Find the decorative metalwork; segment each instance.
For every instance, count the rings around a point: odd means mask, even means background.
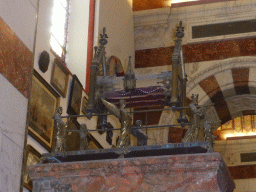
[[[172,91],[171,93],[172,77],[172,71],[167,71],[169,72],[162,72],[162,73],[158,75],[158,79],[162,80],[161,81],[157,83],[160,84],[160,83],[163,84],[164,90],[163,95],[164,93],[165,98],[164,96],[164,99],[167,105],[169,105],[171,97]]]
[[[62,107],[58,107],[57,106],[56,111],[53,117],[54,121],[54,138],[53,143],[52,152],[60,152],[65,151],[66,146],[65,145],[66,142],[65,141],[66,132],[67,124],[65,124],[62,120],[61,116],[62,112]]]
[[[103,57],[105,57],[105,46],[107,43],[107,39],[108,37],[106,33],[106,29],[104,26],[103,30],[103,34],[99,35],[101,36],[101,39],[99,41],[100,45],[96,52],[96,53],[91,63],[90,69],[91,69],[90,79],[90,83],[88,99],[88,103],[85,110],[89,119],[91,119],[92,115],[92,113],[96,113],[98,112],[95,108],[95,97],[96,91],[97,75],[100,63],[101,65],[103,61]]]
[[[88,134],[88,130],[86,124],[82,124],[81,123],[80,128],[79,130],[71,130],[67,131],[71,133],[74,132],[75,132],[79,133],[80,137],[80,145],[79,150],[88,150],[89,148],[88,144],[88,140],[87,136]]]
[[[85,124],[81,125],[80,130],[70,131],[73,132],[77,131],[80,135],[80,151],[88,149],[88,144],[86,138],[88,131],[101,131],[102,133],[109,130],[107,119],[107,115],[115,115],[121,123],[121,128],[112,128],[111,130],[121,130],[121,134],[117,144],[117,148],[122,148],[130,146],[130,134],[134,135],[137,138],[139,146],[146,145],[148,137],[141,131],[143,129],[167,127],[171,125],[151,126],[142,127],[142,124],[140,120],[135,122],[134,126],[132,122],[132,114],[136,112],[129,112],[125,109],[126,103],[124,100],[120,100],[119,107],[108,101],[106,97],[107,93],[114,92],[114,86],[112,77],[108,77],[104,71],[105,67],[105,46],[107,43],[107,38],[106,29],[104,27],[99,41],[100,45],[99,48],[95,47],[95,56],[91,63],[91,71],[88,103],[85,110],[87,115],[72,115],[64,117],[60,117],[60,112],[55,114],[56,136],[56,143],[53,152],[62,152],[65,148],[62,143],[64,140],[58,130],[63,129],[65,134],[66,129],[65,125],[60,118],[79,117],[86,117],[90,120],[92,116],[98,116],[98,129],[94,130],[88,130]],[[158,79],[159,79],[164,88],[164,105],[171,106],[171,108],[157,109],[161,111],[167,110],[180,111],[180,116],[178,120],[179,125],[172,125],[173,126],[179,126],[184,127],[188,122],[186,115],[186,110],[189,109],[190,113],[190,119],[189,128],[181,142],[198,142],[199,138],[200,120],[204,117],[203,112],[203,108],[206,106],[198,106],[198,95],[192,95],[192,101],[187,107],[186,102],[186,80],[187,82],[182,47],[182,39],[184,36],[184,27],[182,27],[182,21],[177,28],[174,52],[172,58],[173,71],[164,72],[158,75]],[[136,78],[131,63],[131,57],[129,57],[128,69],[124,78],[124,90],[130,92],[136,88]],[[210,142],[211,147],[214,139],[212,135],[211,123],[205,120],[204,125],[205,141]],[[104,76],[98,77],[97,73],[99,68],[102,65]],[[147,112],[153,110],[145,110]]]
[[[101,99],[103,104],[104,104],[108,111],[114,115],[120,120],[121,124],[121,134],[117,144],[117,147],[126,147],[130,145],[130,138],[132,122],[132,118],[130,114],[125,109],[126,104],[125,100],[120,100],[120,109],[119,109],[113,104],[103,99]]]
[[[131,91],[135,89],[136,87],[136,81],[135,74],[133,70],[133,68],[131,64],[131,57],[130,55],[129,60],[127,70],[125,74],[123,82],[124,86],[124,90],[129,91]]]
[[[213,128],[212,124],[213,126],[212,122],[205,120],[203,126],[204,124],[204,141],[210,142],[208,143],[213,147],[214,142],[215,144],[215,139],[218,138],[218,135],[216,136],[213,135]]]
[[[200,118],[202,115],[201,111],[198,108],[197,110],[198,102],[198,95],[194,95],[194,93],[191,98],[192,98],[192,100],[189,106],[190,111],[191,115],[190,120],[189,127],[183,139],[182,138],[182,142],[198,142],[199,131],[200,127]]]
[[[178,121],[181,125],[183,128],[188,121],[186,117],[186,108],[185,110],[186,104],[186,88],[187,76],[185,72],[185,67],[183,54],[182,45],[182,39],[184,36],[184,28],[182,25],[182,21],[180,21],[176,31],[176,35],[177,39],[175,40],[175,44],[174,51],[172,57],[172,75],[173,73],[172,80],[172,91],[170,104],[174,109],[172,110],[176,110],[176,108],[180,106],[184,109],[181,109],[180,114]]]
[[[131,133],[133,136],[137,138],[137,145],[139,146],[143,146],[147,145],[147,141],[148,139],[147,135],[144,134],[141,129],[138,128],[141,128],[142,126],[142,122],[141,120],[137,120],[135,123],[135,126],[137,129],[131,129]]]

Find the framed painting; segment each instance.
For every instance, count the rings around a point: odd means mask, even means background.
[[[89,133],[88,136],[88,146],[90,150],[97,149],[103,149],[102,145],[92,136],[93,135]]]
[[[28,189],[30,191],[32,191],[33,186],[28,173],[27,171],[27,167],[31,165],[33,165],[39,163],[41,156],[41,154],[30,145],[27,145],[26,150],[25,163],[26,161],[25,167],[24,176],[23,174],[24,187]]]
[[[69,78],[69,74],[65,67],[55,58],[54,62],[53,67],[51,78],[51,84],[60,94],[64,99],[66,97],[68,84]]]
[[[32,80],[31,94],[29,104],[29,108],[28,125],[29,123],[28,131],[30,135],[44,147],[49,151],[51,150],[53,137],[54,125],[53,115],[54,115],[56,107],[59,106],[60,96],[34,69]]]
[[[108,130],[106,132],[106,140],[110,146],[111,145],[112,145],[113,131],[112,129],[115,128],[111,125],[113,124],[107,123],[107,128]]]
[[[107,127],[108,126],[107,121],[107,116],[105,115],[101,115],[99,116],[98,117],[96,130],[97,128],[98,132],[98,133],[102,135],[102,134],[106,132],[104,131]]]
[[[82,113],[85,114],[86,114],[85,108],[86,108],[88,101],[87,97],[85,96],[83,97],[82,108]]]
[[[66,151],[75,151],[79,150],[80,142],[80,136],[78,132],[70,132],[68,132],[72,130],[72,131],[76,130],[78,131],[80,129],[80,125],[76,118],[70,118],[70,121],[69,119],[67,128],[66,145]]]
[[[82,93],[83,89],[82,85],[76,75],[73,75],[73,77],[71,87],[69,100],[68,104],[67,113],[70,115],[79,115],[80,113],[81,103],[82,97]]]

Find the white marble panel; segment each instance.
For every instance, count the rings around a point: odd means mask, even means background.
[[[29,0],[31,1],[23,0],[16,0],[18,1],[10,0],[1,0],[0,3],[0,16],[14,31],[22,41],[31,51],[33,50],[34,36],[36,20],[37,6],[37,0]]]
[[[1,192],[14,192],[19,191],[20,185],[20,181],[22,162],[23,150],[23,146],[20,146],[16,144],[13,140],[1,132],[0,133],[2,137],[0,148],[0,180]]]
[[[256,190],[256,179],[252,178],[254,179],[238,179],[234,180],[236,186],[236,190],[235,188],[234,192],[255,192]]]
[[[256,82],[248,82],[248,85],[250,90],[250,94],[256,94]]]
[[[1,87],[0,92],[0,129],[3,133],[14,141],[17,145],[22,146],[23,146],[24,140],[25,126],[26,122],[27,106],[28,100],[7,80],[1,75],[0,76]]]
[[[221,90],[224,91],[230,89],[234,89],[233,77],[232,74],[231,69],[229,70],[223,71],[215,75],[215,77],[219,85]]]
[[[28,100],[7,80],[0,74],[0,80],[1,84],[0,91],[0,192],[10,192],[19,191],[20,179],[22,162],[24,139],[25,128],[26,120],[27,108],[27,104]]]
[[[234,192],[243,192],[247,191],[248,187],[248,179],[237,179],[235,180],[234,180],[236,188],[235,188]]]
[[[230,114],[235,116],[235,114],[240,112],[242,111],[251,110],[255,110],[256,106],[256,96],[254,95],[247,94],[243,95],[239,95],[231,97],[227,99],[226,100],[229,110],[232,113]]]
[[[254,178],[252,179],[248,179],[248,191],[255,191],[256,189],[256,179]]]
[[[230,140],[224,140],[216,141],[215,145],[214,146],[214,151],[217,152],[221,153],[221,154],[224,159],[226,164],[229,166],[246,165],[255,164],[255,162],[241,162],[240,154],[243,153],[255,153],[256,151],[256,146],[255,142],[256,140],[255,138],[254,139],[250,139]],[[231,134],[233,133],[229,131],[228,133],[226,130],[226,134]]]
[[[250,68],[249,73],[249,82],[253,82],[256,83],[256,68]]]

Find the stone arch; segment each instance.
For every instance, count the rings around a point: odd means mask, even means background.
[[[208,107],[205,112],[207,116],[211,121],[220,123],[215,123],[214,127],[217,128],[222,124],[241,114],[255,114],[256,104],[256,57],[252,56],[247,56],[245,57],[239,57],[231,58],[223,60],[216,61],[204,62],[199,63],[200,67],[198,67],[197,71],[192,74],[188,69],[187,74],[188,74],[187,93],[187,97],[190,98],[192,94],[199,94],[199,105],[206,105],[215,103],[214,107]],[[174,118],[172,113],[168,114],[162,113],[160,119],[170,119]],[[236,109],[233,113],[234,107],[231,106],[236,106],[237,111]],[[163,121],[159,121],[159,125],[161,125]],[[194,65],[191,63],[187,65]]]
[[[194,93],[199,93],[199,104],[215,104],[214,106],[206,110],[206,112],[211,121],[220,121],[220,124],[215,123],[215,127],[218,127],[219,125],[224,123],[239,115],[246,113],[254,113],[255,106],[254,102],[256,94],[256,76],[254,75],[256,72],[256,57],[250,57],[239,57],[218,61],[213,61],[208,65],[211,67],[202,70],[192,77],[190,79],[188,83],[187,96],[189,97]],[[237,109],[234,113],[234,104],[238,110]]]
[[[107,61],[107,75],[110,76],[114,76],[114,75],[118,76],[122,76],[124,74],[124,70],[120,59],[117,57],[112,55],[112,56],[109,57]]]

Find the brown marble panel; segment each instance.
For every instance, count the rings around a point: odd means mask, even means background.
[[[134,113],[134,122],[136,122],[136,120],[142,120],[142,124],[145,125],[146,125],[146,118],[147,120],[147,125],[157,125],[159,123],[160,117],[162,113],[162,111],[151,111],[153,112],[148,112],[146,117],[146,113],[145,112],[141,113]],[[148,110],[155,109],[161,109],[164,107],[160,106],[154,106],[152,107],[135,108],[134,107],[134,111]]]
[[[200,81],[200,85],[207,94],[209,94],[215,90],[219,89],[219,85],[215,77],[216,76],[211,76],[207,78],[201,82]]]
[[[234,83],[243,82],[248,82],[249,76],[249,68],[233,68],[232,70],[232,74]]]
[[[170,127],[169,129],[169,133],[168,142],[171,143],[181,143],[181,141],[185,134],[187,130],[187,129],[178,128],[174,127]]]
[[[136,60],[135,64],[135,68],[141,68],[158,66],[171,65],[171,57],[173,53],[173,47],[168,47],[164,48],[150,49],[135,51],[135,60]]]
[[[233,179],[243,179],[256,178],[256,165],[246,165],[242,166],[235,166],[229,167],[229,170]]]
[[[249,85],[248,87],[249,75],[249,68],[234,68],[233,70],[232,68],[232,73],[235,89],[237,95],[248,94],[250,94]]]
[[[150,9],[163,8],[164,6],[164,0],[133,0],[133,11],[147,10]]]
[[[228,106],[226,102],[223,94],[215,77],[216,76],[210,76],[203,81],[198,84],[202,87],[202,88],[209,96],[212,102],[212,103],[216,104],[214,106],[222,123],[224,123],[230,120],[231,118],[230,112]]]
[[[0,18],[0,73],[4,75],[27,99],[29,95],[30,80],[32,65],[32,53],[26,46],[18,37],[10,27],[5,23],[3,19]]]
[[[247,110],[242,112],[244,116],[249,115],[255,115],[256,113],[256,111],[254,110]]]
[[[256,37],[251,37],[249,38],[242,38],[238,39],[224,40],[212,42],[208,42],[189,44],[183,46],[184,55],[187,63],[207,61],[218,60],[235,57],[242,56],[256,56]],[[173,51],[173,47],[166,47],[164,48],[151,49],[143,50],[139,50],[135,51],[135,67],[138,68],[151,67],[158,66],[171,65],[171,58]]]

